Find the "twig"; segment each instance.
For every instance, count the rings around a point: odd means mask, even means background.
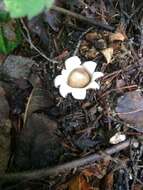
[[[53,5],[52,9],[61,13],[64,14],[68,15],[82,21],[87,22],[90,24],[103,29],[109,31],[113,31],[111,32],[115,31],[115,28],[109,25],[99,22],[96,21],[90,18],[85,17],[81,15],[66,9],[60,7],[54,6]]]
[[[105,158],[105,154],[111,155],[127,148],[130,144],[130,140],[127,140],[110,148],[106,149],[104,153],[100,155],[101,154],[96,154],[96,153],[91,155],[84,158],[78,159],[74,161],[57,166],[53,168],[49,168],[38,170],[32,171],[28,171],[16,173],[11,173],[3,175],[0,176],[0,183],[9,182],[7,181],[25,180],[30,180],[37,179],[48,176],[55,175],[55,176],[58,175],[63,172],[72,170],[73,169],[85,166],[91,164],[92,164],[96,161],[98,161]]]
[[[31,49],[33,49],[37,52],[44,58],[48,61],[53,63],[54,64],[58,63],[58,61],[48,58],[45,54],[38,49],[32,42],[30,34],[28,29],[23,20],[21,18],[21,22],[23,27],[26,32],[27,37],[24,36],[30,45]]]

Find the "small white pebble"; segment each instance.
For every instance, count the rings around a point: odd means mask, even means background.
[[[139,147],[139,143],[136,141],[137,142],[133,142],[133,146],[134,148],[138,148]]]
[[[132,180],[133,178],[132,174],[130,172],[129,174],[129,179]]]
[[[111,137],[109,142],[112,144],[117,144],[126,140],[126,136],[120,132],[118,132],[113,136]]]

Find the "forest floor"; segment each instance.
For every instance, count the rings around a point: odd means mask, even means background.
[[[19,45],[12,53],[7,54],[0,54],[0,189],[5,190],[43,190],[47,189],[60,190],[139,190],[143,189],[143,72],[143,2],[138,0],[118,1],[102,0],[98,1],[90,0],[75,0],[64,3],[58,0],[52,10],[46,11],[30,20],[25,18],[18,20],[21,30],[22,39]],[[69,93],[64,99],[59,92],[59,88],[55,88],[54,83],[56,76],[60,75],[67,59],[74,56],[78,56],[82,62],[91,61],[98,63],[96,70],[105,74],[98,82],[100,85],[100,90],[88,89],[84,100],[77,100]],[[9,36],[13,39],[13,33],[7,30]],[[8,25],[15,21],[11,20]]]

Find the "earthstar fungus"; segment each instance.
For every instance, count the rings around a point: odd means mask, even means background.
[[[81,100],[85,99],[86,95],[86,90],[89,89],[95,89],[95,90],[100,88],[100,86],[95,80],[103,76],[103,73],[101,72],[94,72],[97,65],[95,62],[91,61],[87,61],[82,64],[79,58],[80,57],[74,56],[69,58],[65,61],[65,65],[66,69],[64,69],[61,71],[61,75],[59,75],[56,77],[54,82],[55,86],[55,87],[59,87],[59,91],[62,97],[63,95],[64,99],[66,97],[68,93],[71,93],[74,98],[80,100]]]

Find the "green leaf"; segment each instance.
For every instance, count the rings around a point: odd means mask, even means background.
[[[7,53],[6,44],[5,43],[5,39],[3,33],[3,29],[4,28],[0,27],[0,53]]]
[[[46,0],[46,6],[49,10],[50,7],[52,7],[54,1],[52,0]]]
[[[5,4],[5,5],[7,9],[10,13],[11,17],[15,18],[27,16],[30,18],[37,15],[39,13],[43,10],[46,4],[46,1],[48,0],[4,0]],[[51,2],[51,1],[52,0],[48,1]]]
[[[12,20],[6,23],[1,23],[0,26],[0,53],[2,53],[6,54],[11,52],[20,44],[21,40],[21,32],[20,25],[17,23],[19,22],[13,21]]]
[[[0,22],[5,22],[11,19],[10,18],[10,17],[8,12],[0,10]]]

